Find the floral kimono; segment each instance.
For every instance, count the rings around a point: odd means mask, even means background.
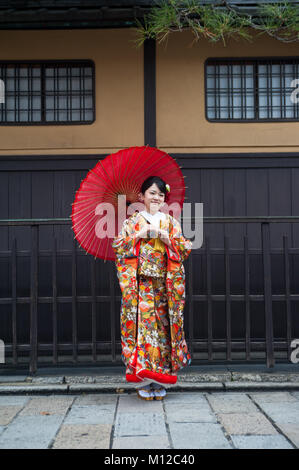
[[[171,244],[171,249],[158,238],[150,238],[139,239],[136,244],[136,233],[144,227],[147,223],[146,219],[136,211],[132,216],[125,220],[120,234],[114,238],[112,246],[116,255],[116,264],[118,277],[122,294],[121,311],[121,335],[122,359],[126,367],[126,381],[131,382],[140,382],[146,379],[151,379],[161,383],[175,384],[177,380],[177,370],[191,363],[191,358],[187,348],[183,326],[183,314],[185,299],[185,273],[183,262],[190,254],[192,243],[183,237],[179,222],[167,213],[160,223],[160,228],[168,231]]]

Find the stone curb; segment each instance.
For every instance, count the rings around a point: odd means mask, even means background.
[[[299,390],[299,383],[291,382],[261,382],[225,382],[224,385],[225,389],[229,391],[236,390],[266,390],[264,391],[273,390],[285,390],[283,391],[292,390]]]
[[[46,384],[42,385],[22,384],[14,384],[8,383],[4,386],[0,386],[0,395],[17,394],[56,394],[101,393],[123,393],[135,391],[135,384],[130,384],[117,383],[103,384],[96,383],[90,384]],[[266,383],[250,382],[203,382],[199,383],[181,383],[167,388],[171,392],[194,392],[235,391],[243,391],[243,392],[256,390],[257,391],[275,391],[299,390],[299,383],[289,382],[270,382]]]
[[[183,384],[214,383],[288,383],[299,383],[299,373],[287,372],[289,373],[253,373],[241,372],[217,373],[212,372],[208,373],[200,373],[178,374],[178,383]],[[58,384],[62,385],[85,384],[113,384],[114,386],[129,385],[125,378],[124,374],[116,374],[110,375],[94,374],[52,375],[29,376],[23,375],[0,375],[0,386],[7,384],[14,384],[18,383],[26,385],[28,384],[37,385],[54,385]]]
[[[31,384],[26,385],[22,384],[8,384],[4,386],[0,386],[0,395],[7,394],[32,394],[36,393],[40,394],[59,393],[68,393],[68,385],[36,385],[32,386]]]

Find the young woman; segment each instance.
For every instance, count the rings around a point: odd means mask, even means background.
[[[167,194],[171,189],[160,177],[152,176],[143,182],[139,196],[145,207],[141,212],[136,211],[132,216],[125,220],[120,233],[114,240],[112,246],[115,252],[117,272],[122,294],[121,313],[121,333],[122,359],[126,367],[126,380],[140,385],[136,392],[141,399],[162,399],[167,394],[163,384],[175,384],[177,380],[177,370],[192,363],[184,336],[183,316],[185,293],[185,274],[183,262],[191,252],[191,242],[183,237],[179,222],[173,217],[160,211],[167,199]]]

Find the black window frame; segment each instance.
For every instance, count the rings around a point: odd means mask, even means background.
[[[15,122],[11,121],[0,121],[0,126],[58,126],[62,125],[66,126],[71,125],[90,125],[94,123],[96,119],[96,115],[95,72],[95,64],[93,60],[89,59],[61,59],[57,60],[0,60],[0,68],[3,64],[16,65],[24,64],[33,65],[41,65],[41,115],[44,120],[31,122],[25,121],[19,121]],[[46,65],[58,65],[61,67],[66,66],[79,65],[91,67],[92,73],[91,80],[92,78],[92,105],[93,119],[86,121],[45,121],[45,96],[44,92],[45,86],[45,81],[46,77],[44,71]],[[6,89],[6,83],[5,85],[5,91]]]
[[[262,57],[210,57],[205,60],[204,65],[204,87],[205,109],[205,117],[208,122],[215,123],[262,123],[269,122],[273,123],[286,122],[299,122],[299,109],[297,110],[298,118],[257,118],[258,108],[258,76],[257,69],[258,65],[264,65],[278,63],[286,63],[289,61],[298,61],[299,66],[299,56],[264,56]],[[207,100],[208,95],[207,84],[207,66],[210,65],[220,64],[227,65],[228,63],[234,65],[254,65],[254,70],[253,74],[254,78],[254,107],[255,117],[251,119],[246,118],[242,119],[227,119],[223,118],[219,119],[208,117]],[[299,77],[294,77],[294,79],[299,78]]]

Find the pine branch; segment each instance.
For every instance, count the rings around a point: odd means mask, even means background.
[[[259,32],[258,36],[265,33],[278,40],[285,42],[294,42],[299,40],[299,7],[289,2],[260,4],[257,9],[257,14],[253,16],[245,12],[223,0],[216,1],[212,4],[204,5],[198,0],[161,0],[156,2],[157,6],[153,7],[142,23],[136,20],[137,26],[137,40],[135,41],[138,46],[142,45],[146,39],[154,38],[159,42],[166,40],[171,33],[189,30],[193,32],[195,42],[203,38],[213,42],[222,41],[226,46],[226,40],[231,37],[237,40],[240,38],[251,41],[250,28]]]

